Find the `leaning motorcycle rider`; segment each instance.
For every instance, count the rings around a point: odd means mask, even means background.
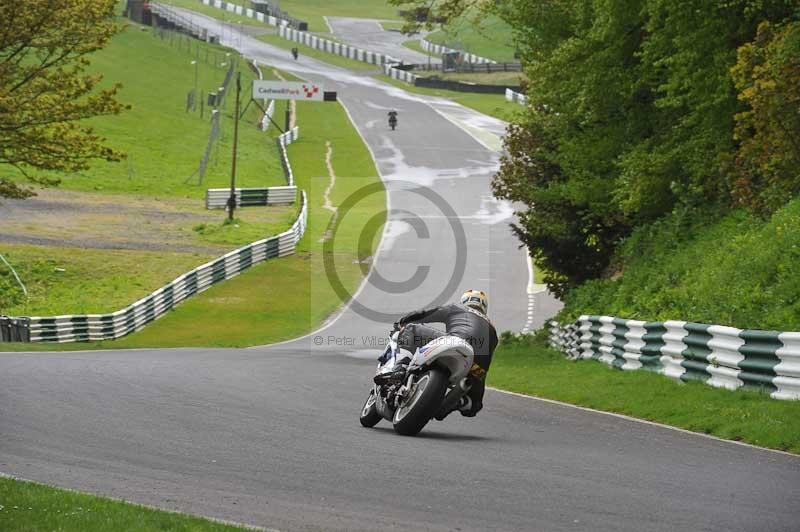
[[[398,338],[398,346],[412,353],[432,340],[445,334],[461,338],[470,343],[474,352],[474,363],[470,371],[468,382],[471,386],[465,401],[457,407],[465,417],[474,417],[482,408],[482,401],[485,390],[485,377],[490,365],[493,353],[498,343],[497,331],[487,316],[488,304],[488,296],[481,290],[467,290],[461,297],[460,302],[409,313],[398,320],[395,325],[401,329]],[[398,361],[395,372],[404,372],[411,358],[407,356]],[[444,323],[447,331],[443,333],[423,324],[427,323]],[[435,417],[440,420],[451,412],[439,412]]]

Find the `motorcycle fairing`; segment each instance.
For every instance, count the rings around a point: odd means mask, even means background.
[[[455,336],[442,336],[433,340],[417,350],[412,359],[409,369],[421,367],[427,365],[432,366],[436,365],[446,367],[450,373],[450,383],[456,383],[467,376],[473,364],[474,354],[472,347],[466,340]]]

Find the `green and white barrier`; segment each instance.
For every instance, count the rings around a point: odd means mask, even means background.
[[[18,327],[21,322],[26,331],[16,333],[15,338],[8,339],[2,334],[2,341],[57,342],[61,343],[109,340],[118,338],[139,330],[168,312],[182,301],[207,289],[218,282],[234,277],[251,266],[269,259],[293,254],[297,243],[303,236],[307,223],[308,211],[306,194],[302,191],[301,198],[302,204],[297,218],[289,230],[272,237],[257,241],[200,266],[176,279],[158,290],[123,309],[110,314],[67,315],[48,317],[34,317],[2,318],[2,322],[14,320]]]
[[[262,206],[275,205],[285,205],[294,203],[297,195],[297,186],[275,186],[277,187],[254,188],[235,188],[236,207]],[[213,209],[226,208],[230,195],[230,188],[221,188],[219,189],[208,189],[206,192],[206,209]]]
[[[527,105],[527,97],[523,94],[519,93],[507,88],[505,92],[505,99],[510,102],[515,102],[521,105]]]
[[[394,79],[405,82],[411,84],[415,84],[415,80],[419,77],[407,71],[396,68],[391,64],[385,64],[383,67],[385,74]]]
[[[679,321],[649,322],[604,316],[581,316],[575,324],[563,325],[551,321],[550,344],[573,359],[595,359],[623,370],[642,369],[685,381],[700,381],[712,386],[735,390],[741,388],[765,390],[775,399],[800,399],[800,332],[781,332],[739,329],[731,327]]]
[[[462,51],[433,43],[425,39],[421,39],[421,45],[422,49],[433,54],[440,55],[446,53],[451,53],[456,52],[461,54],[468,63],[496,63],[496,61],[469,53],[465,53]]]

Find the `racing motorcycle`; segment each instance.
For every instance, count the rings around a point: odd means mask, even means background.
[[[390,128],[394,131],[396,129],[398,121],[397,115],[397,111],[391,111],[388,113],[389,117],[389,124]]]
[[[398,363],[398,356],[402,362],[408,352],[398,347],[399,330],[394,329],[389,336],[386,348],[380,358],[374,379],[374,385],[361,411],[360,422],[365,427],[373,427],[383,419],[392,422],[395,431],[402,435],[417,435],[432,418],[440,420],[456,408],[469,408],[470,400],[466,395],[470,388],[467,379],[473,364],[474,355],[472,347],[466,340],[453,336],[442,336],[433,340],[416,351],[407,367]]]

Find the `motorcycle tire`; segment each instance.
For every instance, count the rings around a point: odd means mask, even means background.
[[[404,403],[396,410],[393,420],[393,427],[398,434],[410,436],[418,434],[422,429],[437,413],[448,386],[448,377],[445,371],[434,368],[420,375],[414,384],[411,393]]]
[[[383,417],[377,412],[374,388],[370,393],[361,411],[360,420],[361,425],[368,428],[375,426]]]

